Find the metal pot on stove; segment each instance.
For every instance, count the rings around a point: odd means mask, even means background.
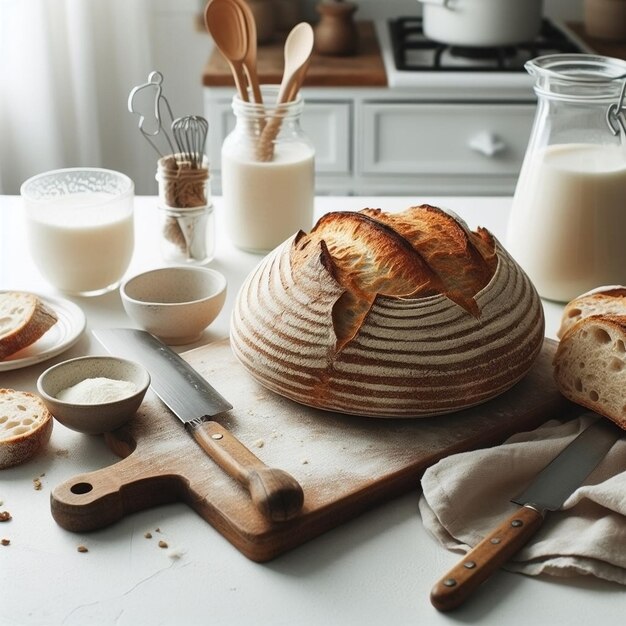
[[[542,8],[543,0],[416,0],[423,4],[423,26],[425,35],[431,39],[447,45],[475,47],[494,47],[515,45],[533,40],[539,33],[542,20]]]

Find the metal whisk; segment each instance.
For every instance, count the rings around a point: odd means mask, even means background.
[[[202,166],[205,147],[208,134],[208,122],[204,117],[195,115],[188,115],[174,120],[171,125],[171,129],[180,154],[181,154],[184,160],[190,162],[192,168],[197,169]]]

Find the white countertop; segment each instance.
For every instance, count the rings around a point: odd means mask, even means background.
[[[10,546],[0,546],[0,625],[180,625],[379,625],[479,623],[503,625],[530,624],[595,624],[605,626],[624,624],[626,597],[623,587],[586,578],[560,580],[498,572],[466,606],[450,614],[439,614],[428,602],[431,585],[460,557],[441,548],[423,529],[417,507],[419,490],[384,505],[266,564],[252,563],[183,503],[138,512],[103,530],[87,534],[74,534],[59,527],[50,516],[49,491],[73,475],[107,466],[117,460],[99,436],[83,436],[56,423],[47,452],[24,465],[0,471],[0,510],[8,510],[14,518],[0,526],[0,538],[10,538]],[[473,227],[484,225],[503,241],[510,198],[325,198],[316,199],[316,212],[357,209],[369,206],[395,211],[417,203],[426,202],[455,210]],[[0,196],[0,289],[21,289],[60,297],[39,275],[28,255],[19,198]],[[95,298],[72,298],[87,315],[87,331],[72,348],[49,361],[18,370],[0,373],[0,386],[34,391],[37,377],[50,365],[77,356],[106,353],[90,335],[90,327],[133,326],[124,313],[118,292]],[[220,198],[216,198],[218,241],[216,258],[210,265],[226,274],[230,283],[226,307],[198,345],[227,336],[229,313],[239,285],[260,257],[235,250],[221,232]],[[136,250],[128,275],[160,265],[155,198],[136,198]],[[561,306],[545,302],[547,335],[554,338]],[[167,541],[169,549],[157,548],[158,538]],[[42,490],[34,490],[34,478],[41,479]],[[81,543],[90,550],[86,553],[76,552]],[[151,541],[143,536],[148,530],[155,536]]]

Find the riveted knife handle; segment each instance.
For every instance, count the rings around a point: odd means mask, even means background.
[[[434,607],[441,611],[449,611],[461,605],[474,590],[524,546],[530,538],[539,528],[543,521],[543,514],[528,506],[522,506],[478,544],[453,568],[435,584],[431,592],[430,599]]]
[[[244,486],[249,492],[254,505],[264,516],[273,521],[285,521],[294,517],[301,511],[304,499],[302,488],[292,476],[283,470],[268,467],[246,447],[231,433],[215,421],[207,421],[197,420],[187,425],[198,443],[220,467]]]

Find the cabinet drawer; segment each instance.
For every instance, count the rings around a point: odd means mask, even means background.
[[[307,101],[305,96],[305,105],[301,124],[304,131],[314,144],[316,152],[315,159],[317,172],[342,174],[351,172],[350,146],[351,142],[351,102],[334,102]]]
[[[535,104],[453,104],[366,102],[363,106],[359,128],[361,141],[359,168],[362,174],[400,175],[413,174],[518,174],[525,153],[536,108]]]
[[[350,151],[351,103],[347,101],[308,102],[305,95],[305,106],[301,122],[302,128],[315,146],[316,153],[315,157],[316,171],[322,173],[349,173],[351,169]],[[207,118],[210,125],[209,134],[208,153],[211,169],[215,171],[221,171],[221,146],[224,139],[234,127],[235,121],[230,99],[212,99],[206,101]]]

